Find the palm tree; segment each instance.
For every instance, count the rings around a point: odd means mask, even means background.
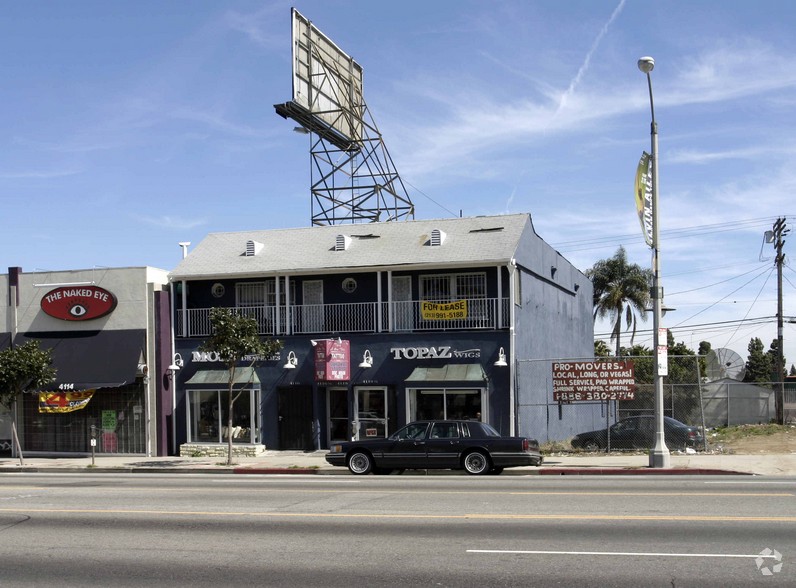
[[[620,356],[620,336],[623,316],[626,321],[626,328],[632,328],[630,343],[633,344],[638,319],[640,315],[643,322],[647,319],[645,313],[650,301],[650,287],[653,275],[651,269],[644,269],[635,264],[628,263],[625,249],[621,245],[613,257],[598,261],[586,274],[593,283],[594,320],[607,317],[614,323],[610,341],[616,341],[616,355]]]

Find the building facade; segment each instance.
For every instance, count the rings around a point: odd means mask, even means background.
[[[21,345],[30,340],[38,341],[41,348],[50,350],[56,372],[56,381],[34,393],[26,393],[17,399],[14,414],[5,414],[0,420],[0,442],[7,453],[11,450],[10,422],[15,421],[23,454],[89,454],[92,450],[101,454],[166,455],[172,419],[173,393],[168,367],[172,354],[168,276],[166,271],[148,267],[116,268],[25,273],[20,268],[12,267],[7,274],[0,276],[0,286],[8,297],[0,315],[5,330],[0,336],[0,346]]]
[[[575,432],[600,421],[594,406],[567,406],[565,425],[545,426],[539,407],[549,412],[550,381],[517,387],[516,366],[520,359],[593,356],[592,288],[590,281],[535,233],[529,214],[208,234],[170,274],[175,346],[175,418],[171,451],[197,454],[232,441],[241,453],[273,449],[323,449],[333,442],[358,437],[382,437],[415,418],[466,418],[487,421],[503,433],[533,436],[542,440]],[[210,332],[210,309],[227,306],[256,319],[261,336],[278,339],[283,345],[279,355],[240,364],[232,390],[236,397],[231,428],[227,412],[228,376],[215,354],[199,351]]]

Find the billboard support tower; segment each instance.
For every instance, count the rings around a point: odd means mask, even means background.
[[[290,118],[311,134],[311,225],[327,225],[388,221],[414,218],[414,207],[398,174],[381,135],[364,101],[362,68],[296,10],[292,9],[292,29],[293,97],[291,101],[275,105],[276,112],[285,119]]]

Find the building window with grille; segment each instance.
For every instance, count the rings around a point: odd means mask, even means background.
[[[487,292],[486,273],[482,272],[441,274],[419,276],[419,295],[421,301],[443,303],[463,300],[467,302],[467,318],[462,318],[439,320],[422,320],[419,328],[444,329],[477,328],[488,328],[495,325],[494,301],[487,300]]]
[[[420,300],[444,302],[463,299],[486,299],[486,273],[477,273],[447,274],[420,276]]]

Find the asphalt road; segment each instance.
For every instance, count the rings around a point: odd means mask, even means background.
[[[4,586],[292,586],[435,586],[796,586],[796,478],[688,477],[587,477],[581,478],[418,476],[407,477],[151,475],[139,474],[6,474],[0,476],[0,584]]]

